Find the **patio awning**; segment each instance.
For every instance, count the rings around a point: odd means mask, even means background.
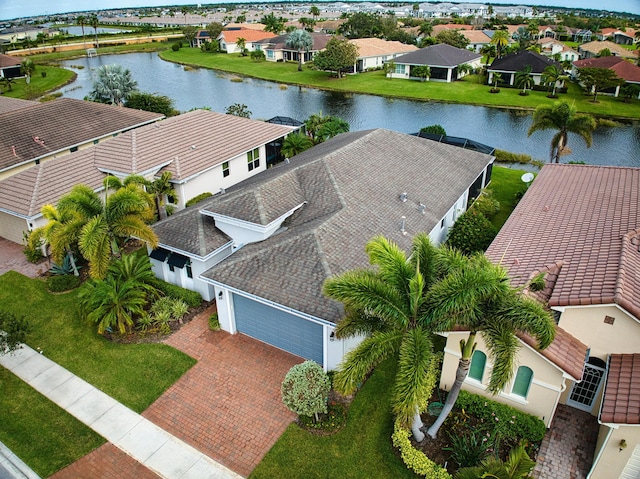
[[[185,265],[189,260],[189,258],[187,257],[174,252],[172,252],[169,257],[168,262],[169,265],[179,268],[183,268]]]
[[[163,262],[165,261],[170,252],[167,250],[163,248],[157,248],[153,250],[152,250],[149,256],[149,257],[158,261]]]

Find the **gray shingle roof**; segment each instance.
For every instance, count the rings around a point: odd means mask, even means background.
[[[453,67],[478,59],[481,55],[465,49],[460,49],[447,44],[436,44],[395,58],[394,62],[398,64],[426,65],[431,66]]]
[[[413,234],[432,231],[455,202],[492,160],[491,156],[399,133],[378,129],[342,134],[293,158],[289,164],[282,164],[257,175],[197,206],[175,215],[155,227],[162,245],[178,248],[186,242],[178,236],[192,236],[198,227],[193,212],[194,208],[227,214],[261,223],[279,216],[303,202],[307,203],[285,222],[286,229],[261,242],[247,245],[204,274],[208,278],[304,312],[333,321],[340,319],[340,306],[322,296],[322,284],[327,277],[369,264],[363,247],[374,235],[383,234],[408,251]],[[162,226],[175,221],[179,224],[170,236],[163,231]],[[401,216],[405,216],[406,237],[400,232]],[[404,191],[410,199],[403,204],[398,197]],[[420,201],[427,206],[425,213],[420,212]]]
[[[520,52],[509,54],[499,59],[495,59],[489,69],[493,71],[499,71],[516,72],[524,70],[525,67],[530,66],[532,73],[542,73],[547,66],[555,65],[562,71],[562,65],[551,58],[532,51],[525,50]]]
[[[161,119],[164,115],[144,111],[67,98],[62,98],[51,102],[36,103],[28,107],[0,114],[0,170],[34,159],[48,156],[56,152],[100,138]]]

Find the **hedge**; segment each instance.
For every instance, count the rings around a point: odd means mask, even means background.
[[[200,194],[192,198],[185,203],[185,207],[188,207],[200,202],[207,198],[212,196],[212,193],[208,192],[207,192]]]
[[[428,479],[452,479],[452,476],[441,466],[437,464],[426,456],[423,452],[414,448],[409,438],[411,433],[408,429],[402,426],[398,420],[394,425],[394,432],[392,436],[392,441],[394,446],[399,449],[400,454],[403,461],[407,467],[416,473]]]
[[[165,295],[174,299],[181,299],[186,302],[189,307],[198,307],[202,302],[202,297],[198,292],[189,290],[157,279],[153,285]]]

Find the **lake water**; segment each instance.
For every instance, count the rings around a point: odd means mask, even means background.
[[[531,114],[518,111],[475,106],[391,99],[371,95],[328,92],[302,87],[281,85],[266,81],[244,78],[240,82],[237,76],[206,69],[185,70],[183,66],[161,60],[156,53],[136,53],[120,55],[109,55],[65,61],[62,65],[78,73],[77,81],[60,89],[66,97],[83,99],[92,90],[93,72],[98,66],[117,63],[130,70],[140,90],[168,96],[173,99],[178,110],[187,111],[194,108],[207,107],[222,113],[230,104],[239,103],[246,104],[254,119],[267,119],[277,116],[287,116],[303,121],[312,114],[320,112],[337,116],[349,122],[352,131],[375,128],[382,128],[407,133],[416,132],[422,127],[434,124],[442,124],[448,135],[464,137],[504,150],[528,154],[537,159],[548,161],[552,131],[534,133],[531,137],[526,136],[532,120]],[[596,164],[640,167],[640,122],[634,122],[620,127],[600,127],[593,133],[593,146],[588,148],[580,137],[570,134],[569,146],[574,152],[562,158],[564,162],[579,161]]]

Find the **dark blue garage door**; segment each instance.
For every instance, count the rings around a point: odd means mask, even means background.
[[[322,325],[299,317],[233,293],[233,299],[237,331],[304,358],[313,360],[322,366],[323,362],[323,330]]]

